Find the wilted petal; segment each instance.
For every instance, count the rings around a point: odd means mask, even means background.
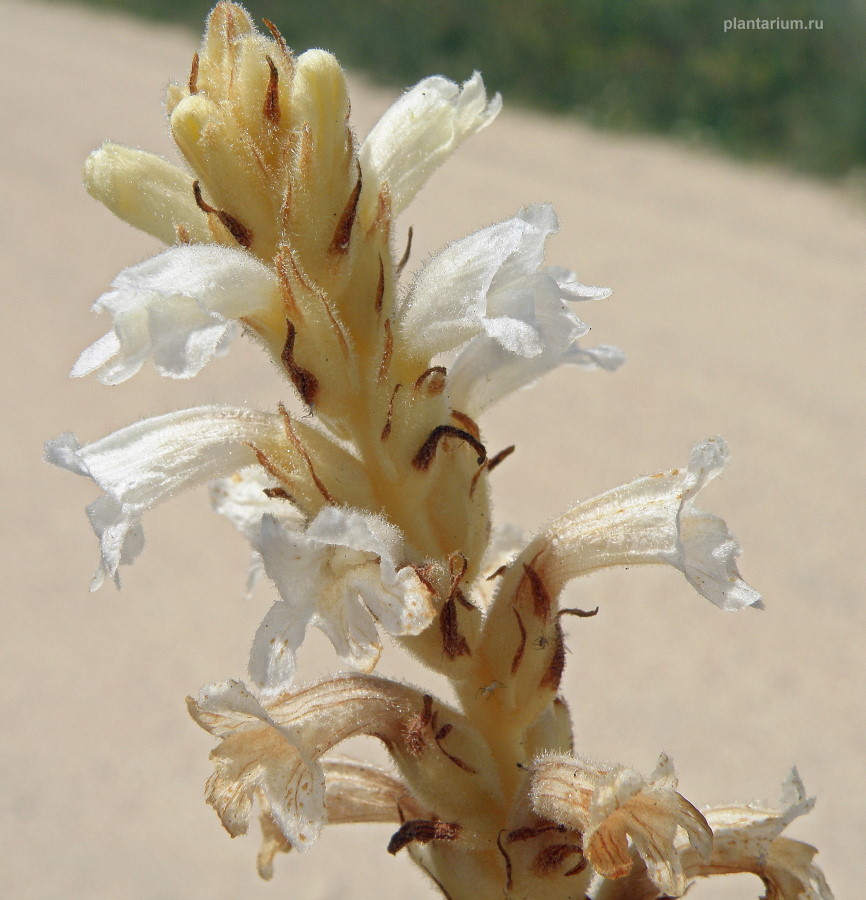
[[[559,756],[540,757],[533,764],[531,799],[536,813],[583,834],[583,853],[600,876],[614,879],[626,876],[632,870],[633,860],[629,852],[629,839],[646,866],[649,878],[664,895],[681,896],[687,884],[675,843],[677,828],[683,828],[698,859],[708,859],[712,845],[712,834],[703,816],[675,790],[677,783],[670,760],[663,753],[654,772],[647,780],[634,770],[621,766],[600,766],[575,757]]]
[[[795,768],[785,782],[781,804],[776,807],[759,804],[745,804],[704,810],[714,834],[713,854],[709,860],[698,860],[686,850],[683,862],[690,880],[710,875],[749,871],[761,878],[765,884],[768,900],[834,900],[821,870],[811,862],[817,851],[809,844],[779,836],[790,822],[811,810],[816,800],[808,797]]]
[[[760,595],[740,578],[736,563],[740,547],[720,518],[697,509],[694,504],[695,495],[720,472],[728,456],[727,445],[717,436],[694,447],[687,468],[643,477],[580,504],[552,523],[531,546],[537,552],[542,550],[538,565],[548,589],[554,594],[570,579],[608,566],[665,563],[680,569],[698,592],[722,609],[733,610],[748,606],[762,607]]]
[[[144,262],[124,270],[114,280],[111,289],[94,303],[94,311],[108,311],[114,319],[114,329],[83,352],[72,371],[74,377],[95,373],[103,384],[117,384],[135,375],[149,355],[160,374],[184,379],[193,376],[224,347],[236,329],[235,320],[280,305],[279,288],[275,274],[248,254],[241,251],[214,245],[192,245],[174,247]]]
[[[461,86],[440,76],[428,77],[402,95],[382,117],[366,138],[359,155],[365,177],[370,176],[389,185],[393,213],[395,217],[404,209],[438,166],[469,136],[485,128],[500,111],[502,103],[498,93],[488,102],[481,75],[477,72]]]
[[[85,163],[84,182],[88,192],[122,220],[170,245],[178,242],[178,228],[185,232],[187,238],[195,242],[209,242],[211,238],[205,214],[197,207],[194,197],[192,176],[176,166],[153,154],[107,142],[101,148],[91,153]]]
[[[248,442],[263,446],[279,436],[281,426],[278,416],[217,406],[207,406],[180,411],[138,422],[82,448],[72,433],[65,433],[45,445],[45,457],[47,461],[94,480],[107,493],[88,507],[88,514],[101,546],[101,561],[91,582],[91,590],[97,589],[106,577],[116,577],[118,564],[132,562],[143,544],[139,521],[144,512],[179,491],[232,471],[255,461],[256,457]]]
[[[190,714],[204,728],[223,740],[211,754],[215,770],[206,787],[206,800],[214,807],[227,831],[233,836],[247,833],[253,800],[258,794],[265,798],[270,814],[282,833],[294,847],[303,851],[315,841],[324,823],[324,777],[320,766],[300,745],[298,739],[278,726],[240,682],[228,682],[203,688],[197,700],[186,698]]]
[[[257,632],[251,655],[250,672],[255,682],[269,692],[284,689],[294,673],[294,654],[302,641],[308,624],[316,625],[329,637],[339,655],[355,667],[368,672],[376,666],[381,649],[376,623],[392,634],[417,634],[427,626],[435,614],[430,592],[410,565],[401,565],[402,539],[396,528],[378,517],[350,509],[325,507],[304,531],[288,529],[270,515],[263,517],[257,545],[267,572],[283,598],[274,605]]]

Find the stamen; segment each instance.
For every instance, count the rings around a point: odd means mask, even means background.
[[[394,855],[411,842],[426,843],[436,840],[455,840],[461,832],[461,826],[457,823],[448,823],[435,820],[409,820],[403,824],[390,840],[387,849],[390,854]]]
[[[390,319],[386,319],[384,324],[385,338],[384,347],[377,378],[378,382],[382,383],[386,376],[390,365],[393,349],[393,338]]]
[[[495,468],[515,451],[515,445],[510,445],[497,453],[488,461],[487,470],[489,472]]]
[[[186,226],[180,223],[175,223],[175,229],[176,237],[179,244],[187,245],[191,243],[191,238],[188,230]]]
[[[394,401],[398,391],[403,386],[399,382],[393,389],[389,403],[386,419],[386,422],[380,435],[380,439],[383,441],[387,440],[391,432]]]
[[[529,840],[551,831],[557,831],[563,834],[566,830],[564,825],[551,823],[546,825],[526,826],[516,829],[508,833],[507,838],[509,842],[519,842]]]
[[[520,632],[520,641],[512,661],[511,670],[511,674],[515,675],[522,661],[525,649],[527,637],[527,632],[520,615],[517,609],[513,609]]]
[[[336,227],[329,250],[329,254],[344,254],[348,249],[351,238],[351,233],[355,219],[362,186],[362,176],[359,164],[356,184],[348,200],[345,208]]]
[[[445,389],[447,370],[444,366],[433,366],[424,371],[416,380],[413,386],[414,391],[420,391],[422,387],[426,387],[426,393],[430,396],[434,396],[439,394]]]
[[[471,445],[478,455],[477,461],[480,466],[486,459],[486,450],[479,440],[469,433],[452,425],[440,425],[433,430],[419,449],[412,461],[412,466],[421,471],[426,471],[430,466],[435,456],[440,441],[445,437],[456,437]]]
[[[246,249],[251,246],[253,238],[252,231],[240,222],[237,218],[226,212],[212,207],[203,200],[199,180],[194,180],[193,185],[193,190],[196,203],[200,210],[207,214],[214,214],[240,245]]]
[[[197,88],[197,84],[199,69],[199,55],[196,51],[193,55],[190,73],[188,81],[188,90],[191,96],[198,92]]]
[[[268,64],[270,72],[268,86],[267,86],[263,110],[264,117],[275,126],[279,125],[281,117],[281,112],[279,100],[279,73],[277,68],[270,56],[266,56],[266,60]]]
[[[413,227],[409,226],[407,237],[407,242],[405,250],[401,258],[396,267],[396,274],[399,279],[409,259],[413,240]]]
[[[296,328],[292,321],[287,318],[287,335],[281,355],[281,359],[294,385],[303,400],[308,406],[312,406],[319,393],[319,382],[313,374],[296,363],[293,355],[293,351],[296,335]]]

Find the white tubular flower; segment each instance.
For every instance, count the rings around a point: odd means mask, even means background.
[[[308,624],[316,625],[327,635],[339,655],[352,666],[369,673],[376,666],[382,648],[377,631],[377,623],[392,635],[418,634],[431,622],[436,612],[430,591],[413,568],[404,564],[402,538],[398,529],[377,516],[350,509],[326,506],[303,532],[285,528],[273,515],[264,515],[255,545],[263,560],[265,571],[276,585],[282,599],[274,604],[258,629],[251,652],[250,675],[265,692],[283,691],[293,678],[295,653],[303,640]]]
[[[394,328],[412,355],[424,360],[464,345],[450,367],[449,394],[454,407],[474,415],[509,392],[533,382],[563,361],[614,369],[622,360],[620,352],[607,347],[596,351],[578,351],[573,341],[590,330],[564,302],[579,299],[603,299],[611,292],[577,283],[572,273],[560,269],[542,270],[545,241],[558,227],[556,215],[549,203],[523,208],[512,218],[488,227],[448,246],[422,267],[396,314]]]
[[[425,79],[404,93],[383,116],[364,141],[358,158],[365,178],[370,175],[389,186],[392,210],[395,217],[403,211],[434,171],[468,137],[489,125],[502,108],[501,96],[497,94],[488,102],[481,75],[477,72],[461,86],[438,75]]]
[[[583,502],[549,525],[530,547],[543,551],[538,561],[538,572],[553,595],[570,579],[609,566],[664,563],[679,569],[699,593],[723,610],[763,606],[760,595],[741,579],[736,564],[740,549],[723,520],[696,508],[694,502],[697,493],[721,471],[728,457],[727,446],[721,437],[716,437],[694,446],[687,468],[636,479],[630,483]]]
[[[107,576],[117,578],[118,565],[131,563],[142,549],[143,541],[140,519],[144,512],[179,491],[256,462],[255,451],[248,445],[265,446],[280,438],[281,420],[275,415],[217,406],[207,406],[180,411],[141,421],[82,447],[73,434],[67,432],[46,443],[45,456],[47,461],[80,475],[90,477],[105,491],[104,495],[89,505],[86,512],[100,541],[101,560],[91,582],[91,590],[97,590]]]
[[[623,766],[601,766],[570,756],[544,756],[533,762],[531,797],[533,809],[537,814],[582,834],[584,854],[598,874],[609,879],[623,878],[632,870],[633,860],[629,852],[629,841],[645,864],[650,879],[662,895],[680,897],[688,884],[674,840],[678,829],[683,828],[698,859],[708,860],[712,849],[713,834],[702,814],[676,791],[677,781],[670,758],[662,753],[655,771],[647,779],[634,770]]]
[[[174,247],[144,262],[123,270],[112,283],[112,289],[94,302],[93,311],[108,311],[114,319],[114,330],[103,336],[81,354],[71,373],[75,377],[96,373],[98,380],[105,384],[117,384],[133,376],[150,356],[160,374],[176,378],[189,378],[198,373],[206,363],[225,348],[237,329],[236,321],[257,312],[280,308],[279,286],[275,273],[243,251],[215,245],[191,245]]]

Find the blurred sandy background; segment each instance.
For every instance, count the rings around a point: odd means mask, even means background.
[[[768,611],[725,615],[694,594],[677,572],[649,569],[601,575],[572,587],[575,604],[602,607],[597,618],[569,623],[565,692],[575,713],[578,750],[650,771],[660,749],[674,757],[683,794],[698,805],[778,796],[781,781],[795,762],[818,805],[789,832],[813,843],[838,899],[859,897],[866,819],[866,635],[864,353],[866,306],[866,214],[836,189],[767,169],[748,168],[651,139],[611,137],[569,123],[506,111],[444,167],[399,223],[416,227],[415,264],[444,243],[537,201],[554,200],[563,226],[549,248],[549,262],[574,266],[584,282],[612,285],[614,298],[579,310],[593,328],[591,340],[623,346],[630,360],[617,375],[562,370],[498,408],[482,423],[490,449],[516,442],[518,452],[494,477],[499,518],[534,528],[572,502],[647,472],[684,464],[694,441],[721,432],[732,446],[733,463],[700,504],[724,516],[744,547],[741,571],[765,596]],[[254,875],[258,836],[230,841],[201,797],[212,740],[186,717],[182,698],[210,681],[243,674],[249,642],[269,599],[265,588],[250,602],[241,598],[248,548],[228,524],[209,512],[204,491],[181,497],[145,518],[148,548],[124,577],[123,592],[86,593],[98,549],[82,512],[94,486],[41,463],[42,441],[68,428],[86,442],[144,416],[216,400],[272,407],[287,392],[252,347],[240,343],[191,383],[161,380],[149,370],[116,389],[66,378],[77,353],[107,327],[87,310],[120,268],[153,254],[155,243],[114,219],[82,191],[79,173],[86,154],[106,138],[171,155],[160,105],[168,78],[185,78],[196,40],[186,33],[60,5],[0,0],[3,218],[0,264],[5,281],[4,403],[3,598],[0,891],[4,897],[243,898],[247,897],[368,898],[434,895],[406,861],[384,853],[390,827],[333,827],[307,856],[281,857],[271,885]],[[390,102],[393,94],[356,83],[352,106],[361,135]],[[758,897],[759,882],[744,876],[693,891],[696,898]],[[304,656],[309,675],[336,667],[328,644],[314,641]],[[355,753],[376,752],[359,741]]]

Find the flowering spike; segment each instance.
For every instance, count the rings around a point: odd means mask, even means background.
[[[465,139],[489,125],[501,107],[476,73],[461,86],[440,77],[426,79],[400,97],[359,145],[352,127],[346,76],[333,55],[316,49],[295,57],[271,21],[261,34],[243,7],[224,0],[215,6],[187,77],[167,90],[171,132],[190,171],[141,151],[106,143],[85,162],[86,189],[124,220],[172,247],[122,272],[93,306],[112,315],[112,328],[82,353],[71,373],[114,385],[134,375],[150,357],[160,375],[188,379],[222,353],[240,330],[257,342],[309,408],[306,417],[207,406],[144,420],[83,447],[69,431],[45,445],[47,461],[92,480],[105,492],[86,510],[101,547],[94,589],[141,552],[143,514],[172,494],[210,479],[211,505],[240,531],[253,549],[246,589],[267,575],[276,593],[251,642],[248,686],[233,680],[210,685],[187,703],[193,720],[217,739],[205,796],[232,837],[247,832],[256,806],[263,836],[256,866],[269,879],[277,853],[310,849],[327,822],[387,822],[397,826],[387,850],[407,853],[452,900],[507,896],[552,900],[592,893],[596,900],[681,896],[696,879],[721,871],[754,871],[774,897],[832,900],[810,846],[781,836],[786,824],[812,808],[796,772],[789,777],[781,806],[749,804],[700,812],[681,795],[666,755],[649,778],[622,764],[597,764],[575,754],[571,714],[559,692],[566,660],[563,615],[588,618],[599,611],[560,606],[568,581],[607,566],[661,563],[677,568],[699,593],[726,611],[762,604],[737,571],[738,545],[722,520],[696,508],[695,498],[728,458],[720,437],[695,445],[686,467],[645,477],[577,504],[527,540],[517,528],[492,529],[489,475],[514,451],[512,444],[488,459],[479,416],[491,405],[562,364],[613,370],[624,360],[617,348],[577,346],[588,327],[574,312],[575,303],[608,298],[610,290],[582,284],[571,270],[544,265],[545,244],[559,226],[552,205],[535,204],[452,243],[422,263],[403,289],[398,285],[411,256],[412,226],[401,258],[394,259],[393,224],[432,173]],[[383,632],[450,683],[460,706],[448,706],[426,690],[372,675],[383,651]],[[311,626],[322,630],[348,673],[296,685],[297,654]],[[381,740],[400,775],[325,756],[338,743],[361,734]]]

